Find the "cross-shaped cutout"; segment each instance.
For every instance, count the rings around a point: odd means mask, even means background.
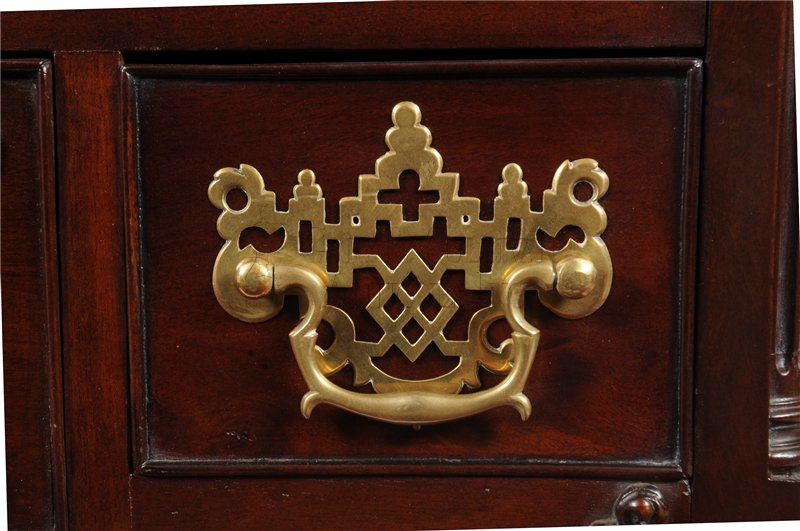
[[[439,200],[439,191],[426,191],[420,190],[420,179],[418,173],[412,170],[406,170],[401,173],[398,179],[399,183],[399,189],[395,190],[382,190],[379,192],[378,199],[380,203],[385,204],[394,203],[402,205],[403,220],[413,222],[419,221],[419,205],[424,204],[436,204]]]

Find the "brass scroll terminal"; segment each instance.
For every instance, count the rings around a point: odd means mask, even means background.
[[[459,174],[443,171],[442,157],[431,145],[431,132],[421,124],[421,111],[415,103],[401,102],[392,110],[393,125],[386,134],[387,153],[376,160],[375,173],[359,176],[357,196],[340,199],[340,223],[326,223],[323,193],[311,169],[301,170],[286,212],[277,210],[274,192],[268,191],[258,170],[247,165],[217,171],[207,193],[212,203],[222,211],[216,224],[219,235],[225,240],[213,268],[213,288],[220,305],[233,316],[251,324],[266,321],[281,311],[285,293],[299,293],[304,299],[302,320],[290,333],[290,344],[309,390],[300,402],[303,415],[308,418],[316,405],[326,403],[371,418],[398,424],[421,425],[458,419],[504,405],[515,407],[524,421],[531,414],[530,400],[522,393],[538,346],[539,330],[524,318],[523,292],[535,288],[542,303],[557,315],[572,319],[587,316],[603,304],[611,287],[612,263],[602,236],[607,217],[599,202],[608,189],[609,178],[592,158],[563,162],[556,171],[550,189],[544,192],[542,212],[533,211],[521,168],[515,164],[505,165],[494,202],[494,217],[489,222],[479,219],[479,199],[459,196]],[[446,219],[447,235],[466,239],[464,254],[444,254],[431,270],[412,248],[393,270],[378,255],[354,253],[354,238],[375,238],[377,221],[388,221],[392,238],[430,236],[436,217]],[[385,332],[378,342],[357,341],[353,322],[348,314],[327,302],[327,288],[352,288],[354,269],[374,268],[385,284],[365,308]],[[394,377],[372,363],[395,346],[412,362],[433,343],[444,356],[458,356],[458,366],[441,376],[418,381]],[[464,270],[465,290],[491,290],[491,305],[473,311],[466,341],[448,341],[442,331],[459,307],[440,282],[448,270]],[[399,189],[399,175],[408,169],[418,172],[421,190],[438,192],[439,202],[419,205],[419,220],[404,220],[401,205],[380,203],[379,191]],[[285,243],[274,252],[262,253],[250,245],[240,248],[239,235],[248,227],[258,227],[270,234],[283,228]],[[539,229],[554,237],[567,224],[581,228],[585,236],[581,243],[571,239],[560,251],[547,250],[536,240]],[[376,393],[361,393],[337,386],[327,377],[349,365],[355,373],[354,386],[370,384]],[[487,339],[487,330],[494,321],[504,318],[510,323],[512,335],[495,348]],[[479,367],[506,376],[497,386],[461,395],[463,388],[480,388]],[[324,319],[334,329],[335,341],[326,350],[317,345],[317,328]],[[493,240],[493,259],[490,272],[479,269],[481,241]],[[227,193],[238,188],[247,195],[247,204],[237,211],[226,202]],[[300,252],[300,222],[311,222],[311,252]],[[327,270],[328,242],[339,241],[338,271]],[[518,248],[507,249],[509,219],[521,224]],[[426,297],[434,298],[440,310],[431,320],[419,310]],[[402,313],[393,319],[383,307],[393,295],[403,303]],[[422,335],[411,342],[402,331],[412,319],[422,328]],[[583,181],[591,187],[592,197],[579,201],[573,188]],[[411,274],[421,284],[415,293],[407,292],[402,283]]]

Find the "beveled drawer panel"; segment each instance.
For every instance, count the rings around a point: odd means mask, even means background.
[[[700,63],[690,59],[404,63],[357,63],[244,66],[128,66],[129,205],[138,222],[131,234],[131,344],[136,463],[147,473],[246,473],[293,471],[464,473],[484,470],[531,473],[557,470],[562,475],[581,464],[581,474],[624,475],[633,467],[644,469],[639,476],[681,477],[687,454],[690,352],[698,106]],[[461,173],[460,195],[481,198],[481,219],[490,218],[502,167],[512,160],[522,167],[535,210],[556,169],[564,159],[596,158],[612,183],[602,202],[609,219],[604,237],[614,264],[614,284],[604,307],[578,322],[558,318],[539,304],[534,294],[526,298],[528,317],[543,333],[525,392],[533,402],[533,415],[524,423],[512,409],[497,409],[463,420],[416,430],[374,422],[323,405],[306,421],[298,410],[305,386],[292,355],[287,335],[297,318],[297,304],[289,303],[280,318],[250,325],[232,318],[216,303],[210,273],[221,242],[214,225],[219,211],[208,202],[207,187],[216,169],[246,163],[258,168],[284,210],[300,169],[313,168],[325,193],[327,220],[338,220],[338,199],[356,194],[357,176],[372,171],[375,159],[385,151],[384,137],[395,102],[416,101],[446,170]],[[393,264],[412,246],[428,261],[444,253],[451,243],[437,232],[432,241],[393,239],[387,234],[364,244]],[[362,309],[377,292],[373,275],[359,276],[351,293],[331,292],[330,299],[347,310],[366,335],[371,327]],[[413,364],[401,358],[386,361],[388,369],[426,376],[447,369],[429,352]],[[487,292],[465,291],[456,278],[450,293],[469,314],[488,303]],[[405,190],[394,202],[430,201]]]
[[[0,351],[3,373],[5,419],[5,457],[3,464],[8,487],[4,509],[8,510],[7,526],[12,529],[35,529],[52,528],[60,523],[53,515],[59,504],[60,491],[54,487],[54,477],[63,472],[63,461],[59,454],[63,447],[56,434],[62,422],[60,388],[60,362],[54,359],[59,347],[57,249],[55,214],[55,185],[51,61],[40,59],[3,59],[0,63],[2,95],[1,115],[2,119],[2,159],[0,163],[2,207],[0,211],[0,268],[2,291],[2,347]]]

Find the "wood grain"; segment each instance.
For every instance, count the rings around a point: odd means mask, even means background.
[[[800,350],[798,344],[800,337],[800,307],[797,303],[800,296],[800,285],[797,274],[799,265],[798,258],[798,218],[798,188],[796,140],[796,111],[794,102],[790,97],[782,109],[781,121],[780,156],[777,169],[779,193],[776,214],[779,233],[776,254],[777,260],[775,290],[776,319],[775,344],[770,385],[770,401],[769,464],[771,478],[787,480],[800,478]],[[784,71],[794,72],[793,50],[789,49],[784,56]],[[792,76],[786,76],[783,90],[794,94],[795,86]]]
[[[133,504],[142,509],[134,515],[133,524],[136,528],[167,527],[174,529],[212,528],[217,529],[266,528],[274,527],[304,529],[324,527],[334,529],[453,529],[583,525],[594,523],[616,523],[613,513],[616,497],[626,489],[629,483],[607,481],[519,478],[347,478],[313,478],[174,480],[135,477],[131,483]],[[689,517],[688,484],[681,481],[654,484],[662,491],[671,522],[686,522]]]
[[[7,13],[3,16],[2,48],[6,50],[33,49],[92,49],[174,51],[267,51],[308,50],[329,51],[363,50],[367,51],[453,49],[483,50],[494,49],[659,48],[704,46],[705,6],[698,2],[459,2],[419,2],[375,3],[352,3],[223,7]]]
[[[128,424],[124,236],[123,198],[119,146],[121,133],[120,100],[120,54],[113,52],[63,52],[54,55],[58,140],[60,224],[64,374],[70,526],[79,529],[119,529],[128,527],[130,508],[128,497]]]
[[[779,169],[781,138],[788,131],[781,126],[784,107],[788,101],[785,56],[790,45],[791,6],[785,3],[756,4],[711,2],[706,81],[705,128],[698,280],[695,435],[695,473],[693,485],[693,521],[777,519],[800,518],[800,485],[767,480],[769,472],[767,458],[769,375],[774,369],[776,326],[775,284],[779,265],[778,215],[784,178]]]
[[[155,474],[372,472],[491,473],[507,465],[509,473],[562,473],[623,474],[630,467],[657,475],[679,471],[681,430],[691,425],[678,419],[691,405],[683,378],[691,366],[684,318],[691,291],[693,192],[696,173],[695,129],[698,64],[693,59],[650,61],[404,63],[206,67],[130,66],[138,129],[127,136],[137,139],[138,174],[141,220],[139,259],[129,270],[142,278],[142,320],[132,325],[134,367],[144,367],[132,390],[144,470]],[[213,228],[218,212],[206,199],[207,182],[217,168],[247,162],[259,168],[281,204],[289,199],[298,169],[313,167],[326,197],[329,217],[335,217],[339,197],[355,194],[357,174],[368,172],[381,152],[392,106],[403,99],[418,102],[448,171],[461,172],[461,193],[491,203],[503,165],[513,160],[524,168],[536,209],[557,165],[566,158],[596,157],[611,177],[611,190],[603,202],[610,220],[605,237],[615,264],[615,286],[604,308],[584,320],[570,321],[555,317],[529,298],[530,317],[544,332],[527,390],[535,405],[532,421],[521,424],[512,411],[496,410],[473,418],[415,432],[322,407],[307,421],[297,411],[305,388],[288,345],[287,334],[296,317],[296,306],[271,322],[249,326],[227,315],[216,302],[210,284],[210,271],[221,242]],[[363,277],[349,294],[331,293],[332,302],[348,310],[360,330],[365,321],[360,314],[378,286]],[[445,245],[442,239],[413,244],[424,255],[441,256]],[[452,292],[459,304],[473,311],[478,307],[461,285]]]
[[[796,207],[787,203],[793,113],[790,72],[791,7],[789,3],[408,2],[15,13],[3,13],[0,46],[5,57],[53,57],[57,158],[47,157],[47,69],[41,61],[3,61],[2,258],[11,527],[78,529],[296,527],[365,527],[435,528],[612,523],[616,496],[645,476],[663,492],[673,521],[800,519],[800,485],[769,452],[770,398],[796,395],[796,381],[775,378],[776,353],[797,349],[799,290],[788,285],[797,261],[786,221]],[[297,304],[266,329],[229,321],[210,291],[210,267],[220,243],[204,190],[215,168],[251,161],[285,200],[299,168],[313,166],[329,200],[355,193],[355,176],[372,170],[396,98],[417,100],[448,170],[461,171],[463,194],[491,198],[505,162],[522,164],[535,205],[556,164],[567,157],[596,156],[612,178],[606,206],[616,279],[608,305],[587,320],[563,324],[530,301],[529,315],[544,332],[528,392],[534,399],[534,416],[526,425],[508,411],[418,432],[399,430],[321,408],[306,422],[296,410],[304,388],[285,341]],[[699,70],[673,55],[703,59],[702,173],[697,176]],[[64,387],[60,388],[57,323],[61,325]],[[655,69],[627,57],[663,57]],[[481,123],[471,123],[460,111],[469,103]],[[132,64],[128,82],[120,83],[123,58]],[[537,112],[531,110],[541,92],[552,96]],[[538,72],[518,64],[541,58]],[[694,203],[699,211],[699,240],[695,242]],[[463,292],[465,307],[483,303]]]
[[[6,60],[0,62],[2,73],[2,196],[0,250],[2,256],[3,350],[5,402],[6,470],[8,481],[8,526],[13,529],[51,528],[64,523],[63,448],[58,292],[57,242],[55,234],[55,182],[52,109],[51,62],[38,59]]]

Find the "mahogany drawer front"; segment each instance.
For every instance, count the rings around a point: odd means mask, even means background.
[[[691,299],[689,258],[692,254],[700,62],[690,59],[621,60],[287,65],[212,67],[134,65],[127,67],[130,155],[136,179],[129,179],[129,203],[139,216],[139,234],[133,234],[134,307],[131,314],[132,398],[135,410],[137,462],[145,474],[337,472],[342,473],[386,472],[469,473],[477,470],[518,471],[592,469],[599,475],[624,474],[634,466],[644,475],[680,477],[689,456],[682,446],[689,434],[685,416],[690,407],[687,374],[690,359]],[[322,406],[306,421],[298,410],[305,389],[287,338],[297,318],[296,304],[271,321],[254,325],[237,321],[220,307],[211,288],[211,267],[222,242],[214,229],[218,212],[205,195],[215,169],[247,163],[259,169],[283,210],[300,169],[313,168],[325,193],[327,218],[336,220],[339,198],[356,194],[357,175],[371,172],[375,158],[385,151],[384,135],[394,103],[416,101],[447,171],[460,172],[460,195],[481,198],[481,217],[490,216],[502,166],[511,161],[521,165],[536,210],[555,170],[564,159],[596,158],[610,177],[610,192],[601,200],[609,219],[604,238],[611,254],[615,278],[608,301],[595,314],[575,322],[556,317],[539,304],[533,292],[526,300],[529,318],[543,333],[526,391],[533,404],[532,418],[523,423],[512,409],[497,409],[465,420],[413,430],[368,420]],[[431,265],[452,241],[437,233],[429,242],[387,238],[361,244],[384,257],[391,267],[413,246]],[[331,300],[351,312],[358,329],[371,334],[363,309],[379,288],[373,275],[359,275],[350,294],[332,290]],[[465,317],[487,304],[489,293],[463,290],[463,275],[449,286]],[[430,352],[413,365],[403,358],[388,361],[391,370],[428,377],[444,369]],[[398,200],[430,202],[430,198],[408,194]]]
[[[8,524],[11,529],[53,527],[57,522],[52,494],[54,477],[63,472],[53,457],[61,448],[61,442],[50,434],[51,425],[61,425],[61,416],[55,407],[59,374],[57,361],[49,354],[58,346],[58,280],[53,270],[56,266],[52,93],[52,62],[40,59],[3,59],[0,63],[2,70],[2,172],[1,260],[3,316],[2,360],[5,391],[5,413],[6,461],[12,470],[22,462],[31,470],[26,475],[9,473],[7,494]]]
[[[791,2],[411,2],[3,13],[2,235],[3,317],[10,527],[90,529],[320,527],[462,528],[630,522],[796,519],[800,509],[798,423],[798,324],[797,200]],[[543,307],[533,292],[525,299],[527,318],[542,334],[524,391],[534,407],[525,423],[511,408],[499,408],[453,422],[414,429],[372,421],[323,404],[304,420],[299,401],[308,390],[286,336],[298,318],[298,301],[291,298],[279,318],[247,325],[224,311],[212,288],[213,263],[223,243],[207,190],[216,169],[247,163],[258,169],[284,209],[302,168],[314,169],[326,202],[325,229],[338,215],[337,201],[358,193],[358,176],[375,172],[395,105],[406,100],[417,103],[447,172],[460,173],[460,196],[479,198],[482,225],[502,226],[490,218],[505,164],[520,164],[535,211],[561,162],[591,156],[610,177],[610,189],[600,202],[609,222],[602,236],[613,263],[613,285],[605,304],[588,317],[567,322]],[[352,244],[395,265],[411,247],[428,263],[466,243],[434,223],[431,238],[389,238],[387,227]],[[365,340],[381,332],[362,309],[382,278],[362,271],[351,293],[330,287],[327,300],[349,311]],[[374,363],[397,377],[427,377],[449,369],[453,362],[426,350],[414,364],[392,351]],[[487,292],[466,291],[458,271],[441,284],[460,306],[443,333],[462,339],[468,311],[487,305]],[[410,172],[385,199],[416,215],[432,194],[415,193],[416,179]],[[280,237],[250,231],[240,242],[273,249]],[[567,229],[544,240],[553,247],[580,233]],[[331,378],[352,390],[352,374],[347,367]],[[494,345],[510,333],[502,323],[488,331]],[[484,388],[502,379],[482,371]],[[331,332],[322,326],[319,344],[331,342]]]

